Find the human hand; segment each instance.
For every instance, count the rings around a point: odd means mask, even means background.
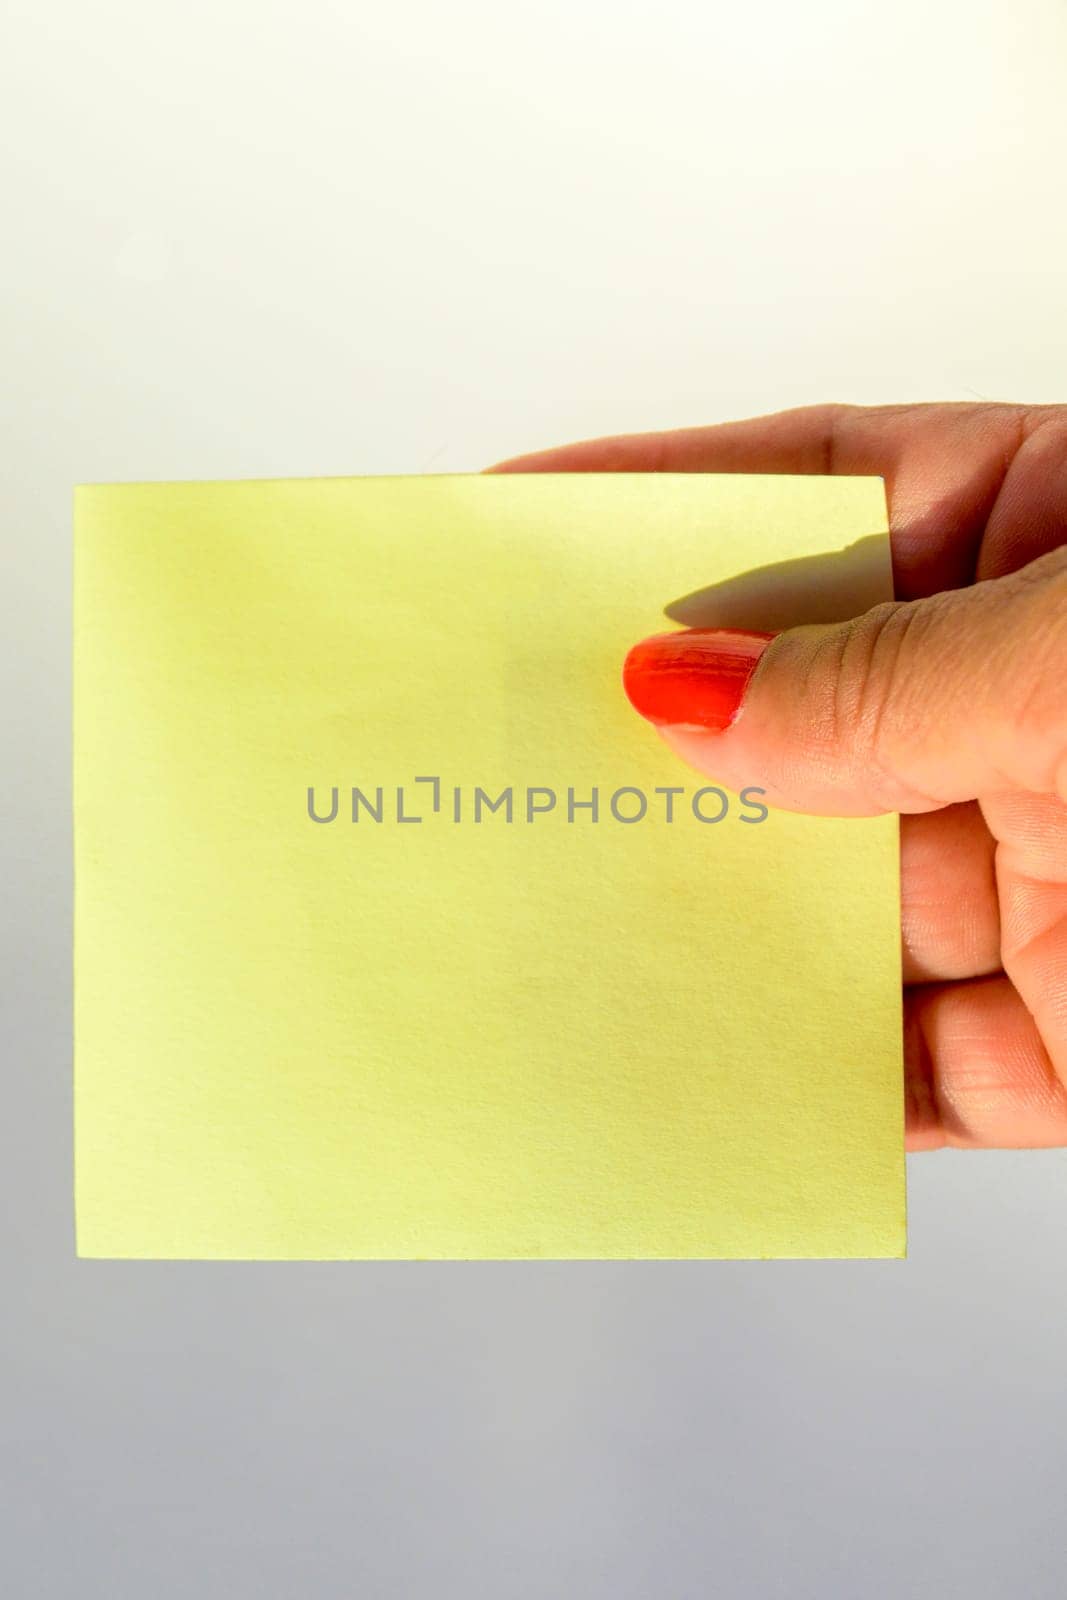
[[[758,782],[776,806],[827,816],[901,812],[902,926],[908,1148],[1067,1145],[1067,408],[983,404],[881,407],[822,406],[708,428],[590,441],[502,463],[495,471],[655,471],[875,474],[886,478],[897,599],[853,621],[748,637],[735,630],[679,630],[637,645],[626,662],[625,683],[632,702],[685,760],[730,787]]]

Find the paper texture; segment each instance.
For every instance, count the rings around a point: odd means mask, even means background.
[[[866,606],[891,593],[883,490],[879,479],[493,475],[82,487],[77,491],[75,573],[75,1026],[77,1235],[81,1255],[122,1257],[401,1258],[896,1256],[904,1251],[897,819],[820,820],[748,808],[682,766],[625,702],[619,668],[631,643],[680,619],[740,622],[750,582],[753,627]]]

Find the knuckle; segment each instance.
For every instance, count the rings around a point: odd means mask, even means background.
[[[840,756],[854,769],[862,770],[866,784],[890,810],[899,807],[902,791],[898,774],[901,734],[914,733],[924,697],[918,665],[922,662],[922,639],[932,626],[934,609],[929,601],[899,604],[890,602],[874,607],[841,634],[832,713],[833,738]]]

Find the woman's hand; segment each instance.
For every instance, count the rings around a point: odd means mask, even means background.
[[[1067,1145],[1067,408],[991,405],[865,407],[825,406],[708,428],[594,441],[510,461],[496,471],[658,471],[877,474],[887,479],[896,599],[851,622],[746,637],[735,630],[685,630],[638,644],[625,666],[629,697],[687,762],[730,786],[759,782],[777,806],[825,815],[860,815],[899,810],[902,814],[902,925],[909,1148]]]

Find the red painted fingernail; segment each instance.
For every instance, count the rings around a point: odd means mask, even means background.
[[[632,649],[626,659],[623,672],[624,687],[632,706],[654,725],[692,726],[715,732],[726,730],[737,718],[748,685],[763,651],[776,634],[728,628],[680,630],[647,638]]]

